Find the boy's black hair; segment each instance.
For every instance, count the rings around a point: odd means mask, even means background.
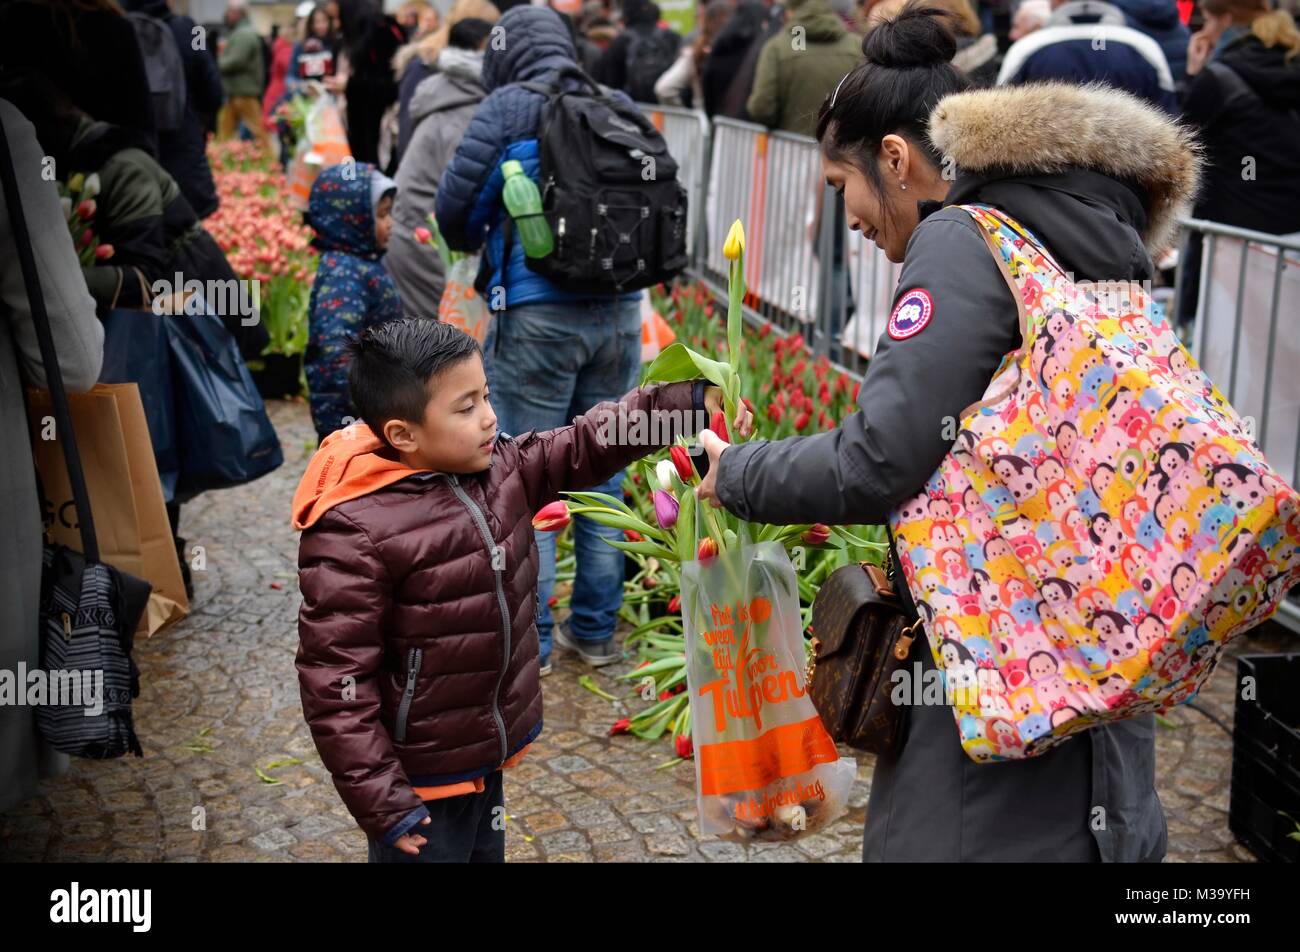
[[[458,21],[450,27],[448,38],[448,47],[472,51],[478,50],[491,34],[493,24],[488,21],[480,18],[468,18]]]
[[[361,418],[380,439],[387,444],[382,428],[387,421],[397,419],[419,424],[423,422],[429,397],[428,382],[452,366],[482,352],[476,340],[453,325],[429,318],[405,317],[368,327],[349,342],[351,358],[348,377],[350,397]]]

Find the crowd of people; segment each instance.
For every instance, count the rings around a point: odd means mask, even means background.
[[[15,0],[0,8],[0,113],[20,175],[37,185],[43,156],[59,179],[98,173],[97,236],[114,254],[80,267],[53,190],[34,189],[28,227],[41,242],[41,278],[69,386],[83,390],[97,379],[107,311],[149,307],[156,278],[235,278],[202,222],[218,205],[206,148],[210,137],[252,139],[287,160],[280,119],[284,103],[327,96],[343,119],[351,161],[319,172],[305,214],[321,256],[311,293],[305,366],[314,425],[323,446],[293,504],[303,541],[302,687],[308,720],[347,805],[371,839],[371,859],[500,858],[498,830],[466,825],[458,804],[500,805],[500,766],[515,762],[540,731],[541,687],[556,647],[599,667],[623,657],[615,638],[625,574],[620,531],[576,521],[577,573],[567,617],[557,624],[548,607],[556,576],[554,535],[538,534],[533,555],[528,516],[561,487],[620,493],[627,454],[595,454],[574,418],[632,391],[641,373],[642,290],[593,293],[537,271],[512,225],[506,163],[538,182],[548,93],[600,84],[617,102],[673,105],[816,138],[847,223],[904,266],[899,289],[922,288],[941,324],[928,337],[883,339],[859,394],[862,412],[831,435],[733,447],[703,434],[711,464],[702,495],[748,519],[778,523],[878,523],[927,480],[949,448],[934,423],[975,402],[1019,335],[1015,305],[971,218],[944,206],[984,202],[1016,217],[1084,280],[1150,279],[1175,243],[1177,218],[1189,214],[1277,235],[1300,232],[1300,31],[1271,0],[928,0],[923,9],[905,0],[708,0],[683,36],[651,0],[589,1],[571,15],[517,0],[457,0],[442,12],[419,0],[389,11],[376,0],[303,2],[290,23],[261,35],[247,0],[229,0],[222,24],[197,24],[159,0]],[[969,771],[946,711],[921,711],[901,760],[878,765],[866,835],[867,858],[1158,859],[1165,849],[1162,816],[1152,785],[1154,746],[1151,718],[1120,722],[1013,770]],[[372,673],[381,658],[423,642],[429,618],[409,598],[438,604],[437,621],[466,645],[458,663],[490,670],[507,708],[466,695],[460,716],[423,697],[401,708],[413,735],[400,757],[375,725],[329,695],[338,676]],[[30,462],[8,454],[3,479],[25,524],[4,553],[4,659],[34,662],[39,522]],[[507,304],[481,347],[435,321],[448,279],[423,230],[432,217],[450,250],[481,255],[480,289],[500,289]],[[32,794],[48,759],[25,721],[4,713],[0,810]],[[3,300],[19,346],[0,334],[0,361],[39,385],[44,378],[30,341],[30,307],[6,255]],[[522,628],[499,676],[486,642],[496,629],[456,607],[491,598]],[[499,534],[522,567],[504,589],[499,574],[453,567],[476,553],[480,531]],[[718,394],[699,383],[641,393],[634,405],[717,409]],[[446,488],[428,473],[474,474],[504,458],[489,480],[423,509],[420,499]],[[266,331],[220,315],[244,358],[261,354]],[[1101,802],[1113,820],[1105,837],[1087,827],[1088,808]],[[344,445],[335,434],[361,420],[373,439]],[[2,411],[16,415],[22,394],[6,372]],[[389,584],[402,559],[419,593]],[[381,633],[385,599],[394,600],[395,631]],[[397,708],[371,684],[361,701]],[[458,692],[464,683],[444,671],[432,682]],[[536,430],[541,443],[508,440]],[[169,510],[178,533],[180,495]]]

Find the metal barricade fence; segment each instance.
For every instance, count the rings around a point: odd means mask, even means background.
[[[669,153],[678,164],[678,180],[687,191],[688,199],[687,246],[694,261],[704,235],[704,210],[709,169],[708,161],[711,133],[709,122],[703,113],[679,107],[644,104],[637,105],[665,139]]]
[[[1294,487],[1300,477],[1300,325],[1300,236],[1285,237],[1241,229],[1194,218],[1183,223],[1184,259],[1180,264],[1173,314],[1187,310],[1183,300],[1195,279],[1196,300],[1190,348],[1199,365],[1248,424],[1259,447],[1284,481]],[[1300,605],[1290,598],[1284,602],[1278,619],[1300,632]],[[1194,253],[1189,260],[1186,253],[1200,241],[1199,274]]]

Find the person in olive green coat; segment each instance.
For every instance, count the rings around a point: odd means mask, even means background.
[[[261,40],[247,16],[246,0],[230,0],[225,15],[225,23],[230,29],[219,54],[218,63],[227,102],[220,115],[218,133],[220,139],[233,138],[241,121],[264,145],[268,141],[262,120],[261,98],[264,84],[263,48]]]
[[[789,0],[786,28],[768,40],[760,54],[753,88],[747,102],[747,110],[752,120],[770,127],[810,136],[814,135],[818,111],[824,99],[860,60],[861,37],[849,32],[825,0]]]

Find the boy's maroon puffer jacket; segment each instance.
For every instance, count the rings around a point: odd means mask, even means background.
[[[660,444],[603,445],[600,421],[617,406],[607,402],[559,429],[498,439],[490,468],[472,476],[423,472],[330,508],[302,534],[299,558],[302,595],[297,661],[304,711],[318,749],[348,809],[368,835],[382,840],[415,822],[423,804],[411,787],[451,783],[490,773],[540,733],[542,718],[538,636],[535,623],[538,556],[530,518],[562,491],[595,486]],[[638,389],[621,398],[622,411],[676,411],[672,419],[694,430],[693,382]]]

